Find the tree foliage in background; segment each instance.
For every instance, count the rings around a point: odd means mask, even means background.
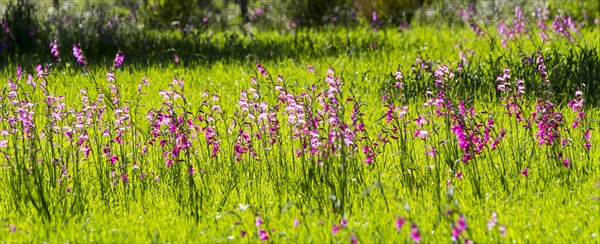
[[[396,24],[402,23],[403,24],[409,24],[416,12],[422,7],[426,0],[374,0],[376,1],[368,0],[356,0],[356,4],[363,18],[371,21],[375,21],[373,17],[377,16],[377,21],[381,24],[389,23]]]
[[[347,0],[333,0],[329,1],[313,0],[299,0],[295,1],[287,1],[283,3],[289,5],[287,15],[292,17],[294,23],[303,26],[315,26],[327,23],[334,18],[339,18],[340,12],[351,3]]]
[[[170,25],[175,22],[182,26],[200,21],[206,14],[205,10],[212,8],[212,0],[199,0],[177,1],[153,0],[143,0],[144,8],[146,11],[146,24],[150,27],[164,27]]]
[[[40,45],[39,41],[43,35],[47,34],[45,31],[41,30],[40,22],[37,18],[37,11],[36,6],[33,1],[27,0],[19,0],[15,3],[11,2],[2,17],[2,22],[4,35],[1,49],[5,49],[8,51],[15,51],[18,53],[22,54]]]

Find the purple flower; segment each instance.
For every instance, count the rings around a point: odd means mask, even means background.
[[[112,67],[116,68],[120,67],[123,63],[124,59],[124,55],[122,51],[121,53],[120,50],[116,55],[114,62],[114,66]]]
[[[496,225],[498,221],[497,220],[497,214],[494,212],[492,212],[491,215],[491,219],[487,221],[487,226],[488,230],[490,230]]]
[[[75,58],[76,58],[78,63],[85,66],[87,65],[87,62],[83,53],[82,50],[78,44],[74,44],[73,49],[73,54]]]
[[[570,168],[570,164],[571,165],[568,158],[566,156],[563,161],[563,165],[567,168]]]
[[[519,172],[521,173],[519,174],[525,175],[523,176],[528,177],[529,173],[528,172],[528,168],[527,167],[525,168]]]
[[[56,40],[55,40],[50,43],[51,53],[54,58],[57,62],[60,62],[59,52],[58,48],[58,44]]]
[[[415,243],[419,243],[421,239],[421,234],[420,236],[419,230],[416,224],[414,223],[411,224],[410,235],[411,237]]]
[[[118,156],[114,155],[113,155],[111,156],[110,156],[109,160],[114,167],[115,164],[117,160],[118,162]]]
[[[264,67],[259,63],[257,63],[256,66],[258,70],[263,76],[267,76],[268,74],[268,73]]]
[[[127,174],[124,172],[123,172],[120,177],[120,178],[124,183],[128,183],[129,180]]]
[[[402,217],[398,217],[395,222],[395,226],[398,232],[399,231],[400,231],[405,222],[405,219]]]
[[[337,235],[337,233],[341,230],[342,226],[340,225],[334,224],[332,228],[332,231],[333,235]]]
[[[10,34],[10,30],[8,26],[9,25],[5,23],[7,22],[2,22],[2,28],[6,35],[7,33],[7,35]]]
[[[343,227],[347,227],[348,222],[347,221],[345,218],[342,218],[340,221],[341,226]]]
[[[467,229],[467,225],[466,220],[463,215],[460,215],[457,221],[458,227],[458,228],[462,230],[466,230]]]
[[[358,241],[355,235],[352,235],[350,236],[351,244],[358,244]]]
[[[266,231],[261,229],[259,231],[259,237],[261,241],[264,241],[269,240],[269,237]]]

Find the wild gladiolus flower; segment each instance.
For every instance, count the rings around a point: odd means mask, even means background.
[[[50,43],[51,53],[54,59],[58,62],[60,62],[59,50],[58,49],[58,44],[56,40],[55,40]]]
[[[332,228],[332,231],[333,235],[337,235],[337,233],[341,230],[342,226],[335,224],[334,224]]]
[[[421,239],[421,234],[420,236],[419,230],[416,224],[414,223],[411,224],[410,235],[411,237],[415,243],[419,243]]]
[[[358,244],[358,240],[355,235],[352,235],[350,236],[351,244]]]
[[[83,53],[82,50],[79,45],[75,44],[74,43],[73,50],[73,54],[75,58],[76,58],[78,63],[84,66],[84,67],[87,66],[87,62]]]
[[[263,241],[269,240],[269,237],[266,231],[261,229],[259,231],[259,238],[262,242]]]
[[[571,165],[568,158],[566,156],[563,161],[563,164],[566,168],[570,168]]]
[[[114,63],[113,67],[116,68],[120,67],[123,63],[124,59],[124,55],[123,52],[118,52],[116,55],[114,62]]]
[[[260,63],[256,63],[256,66],[259,72],[264,76],[268,76],[268,72],[267,71]]]
[[[257,217],[256,216],[255,223],[256,227],[258,227],[263,224],[263,220]]]
[[[405,219],[402,217],[398,217],[395,222],[395,226],[397,231],[400,231],[405,222]]]

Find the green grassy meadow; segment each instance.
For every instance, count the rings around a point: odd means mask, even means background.
[[[89,58],[84,64],[78,63],[70,47],[60,47],[60,63],[49,54],[12,58],[0,71],[0,156],[0,241],[9,243],[32,242],[203,242],[384,243],[413,242],[434,243],[464,242],[487,243],[600,243],[600,152],[597,148],[600,57],[598,25],[578,29],[574,41],[548,30],[549,40],[541,41],[534,26],[527,35],[510,38],[503,47],[501,35],[492,26],[480,36],[468,26],[416,26],[403,32],[389,27],[375,31],[367,25],[354,29],[332,28],[298,30],[294,33],[259,32],[251,39],[238,34],[208,34],[192,41],[175,33],[150,33],[156,40],[169,39],[175,43],[190,43],[174,62],[170,51],[156,50],[129,56],[125,46],[123,65],[115,65],[112,59]],[[93,46],[80,46],[84,54],[96,52]]]

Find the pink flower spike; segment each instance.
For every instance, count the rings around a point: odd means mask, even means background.
[[[122,65],[124,60],[124,56],[123,52],[121,52],[119,51],[116,55],[114,62],[113,68],[117,68]]]
[[[256,227],[258,227],[263,224],[263,221],[259,218],[258,217],[255,219],[255,223]]]
[[[563,165],[567,168],[570,168],[570,163],[567,157],[565,157],[563,161]]]
[[[431,151],[430,149],[427,153],[430,157],[434,158],[437,152],[435,148],[433,147],[432,146]]]
[[[457,222],[458,223],[458,227],[462,232],[462,230],[466,230],[467,229],[467,225],[466,220],[463,215],[460,215]]]
[[[266,231],[261,229],[259,231],[259,237],[261,241],[264,241],[269,240],[269,237]]]
[[[488,230],[491,230],[497,223],[497,214],[494,212],[492,212],[491,217],[491,219],[487,221],[487,226]]]
[[[358,241],[355,235],[352,235],[350,236],[351,244],[358,244]]]
[[[504,237],[506,236],[506,227],[504,225],[500,225],[499,227],[499,231],[501,236]]]
[[[410,234],[412,238],[415,243],[419,243],[421,239],[421,234],[420,236],[419,230],[416,224],[412,223],[411,226]]]
[[[344,218],[343,217],[340,221],[341,226],[345,228],[346,226],[347,228],[348,221]]]
[[[395,228],[396,226],[397,231],[400,231],[405,222],[405,219],[402,217],[398,217],[395,223]]]
[[[300,221],[296,218],[295,218],[293,223],[293,227],[296,228],[300,223]]]
[[[257,63],[256,66],[258,70],[263,76],[267,76],[268,74],[268,73],[260,63]]]
[[[339,232],[341,228],[341,226],[334,224],[332,228],[332,231],[333,235],[337,235],[338,231]]]

